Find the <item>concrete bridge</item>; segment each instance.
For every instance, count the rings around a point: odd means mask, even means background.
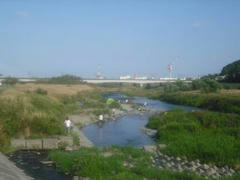
[[[141,84],[146,84],[163,83],[175,82],[177,81],[176,79],[170,80],[145,80],[129,79],[124,80],[120,79],[85,79],[82,81],[89,83],[95,84],[108,83],[124,83]],[[190,81],[183,81],[186,82],[192,82]]]

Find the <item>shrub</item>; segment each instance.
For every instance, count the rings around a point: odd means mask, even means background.
[[[117,101],[116,100],[114,101],[113,102],[109,104],[109,108],[115,108],[119,109],[121,106],[121,104]]]
[[[82,78],[77,76],[67,74],[65,75],[64,75],[56,77],[53,77],[47,81],[50,83],[54,83],[67,84],[73,84],[80,83],[82,82]]]
[[[7,77],[3,80],[3,84],[10,85],[15,85],[18,81],[18,79],[14,77]]]
[[[201,88],[201,91],[205,93],[216,92],[217,92],[222,88],[221,84],[214,80],[210,79],[204,79],[203,82],[203,84]]]
[[[37,88],[35,91],[35,93],[43,95],[47,95],[48,94],[47,90],[41,88]]]
[[[172,83],[169,83],[165,85],[164,88],[164,93],[170,93],[175,92],[180,90],[178,86],[176,84]]]

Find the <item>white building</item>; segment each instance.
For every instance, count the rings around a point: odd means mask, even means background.
[[[135,77],[136,80],[147,80],[149,78],[147,77]]]
[[[168,77],[164,78],[160,78],[160,80],[169,81],[175,81],[179,79],[175,78],[171,78]]]
[[[129,75],[125,75],[127,76],[120,76],[120,80],[132,79],[131,78],[131,76]]]

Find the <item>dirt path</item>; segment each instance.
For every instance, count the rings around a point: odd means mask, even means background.
[[[79,136],[80,142],[80,147],[92,147],[95,145],[83,134],[84,133],[80,130],[79,125],[83,126],[93,123],[95,121],[96,121],[93,116],[84,114],[79,114],[81,115],[74,115],[70,116],[70,118],[73,123],[73,131]]]

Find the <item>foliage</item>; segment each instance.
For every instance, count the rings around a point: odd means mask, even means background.
[[[89,177],[92,179],[100,180],[104,179],[109,180],[123,180],[128,179],[132,180],[153,179],[165,180],[169,179],[173,180],[186,179],[199,180],[204,178],[197,177],[191,174],[183,173],[179,173],[160,170],[156,168],[151,168],[151,161],[150,154],[142,151],[138,149],[131,147],[118,147],[114,146],[109,148],[102,149],[94,148],[82,148],[75,152],[70,153],[58,151],[50,153],[49,159],[56,162],[57,166],[61,171],[66,172],[71,174],[75,174],[82,177]],[[110,153],[110,156],[104,156],[105,153]]]
[[[200,88],[202,92],[206,93],[215,92],[219,92],[217,91],[221,90],[222,87],[221,84],[214,80],[210,79],[204,79],[203,82],[203,86]]]
[[[82,82],[82,78],[81,78],[77,76],[67,74],[65,75],[60,76],[56,77],[53,77],[48,80],[49,83],[53,83],[64,84],[74,84]]]
[[[216,80],[218,78],[219,74],[209,74],[200,78],[203,79],[207,79]]]
[[[64,121],[65,114],[71,110],[66,108],[71,102],[65,105],[58,99],[54,99],[45,95],[34,93],[28,93],[21,96],[16,97],[18,98],[9,99],[1,97],[0,102],[0,145],[6,145],[11,137],[16,137],[20,135],[24,135],[25,129],[29,129],[30,133],[30,136],[34,137],[49,136],[53,135],[64,134],[63,119]]]
[[[192,89],[195,90],[200,90],[205,93],[216,92],[217,92],[222,88],[221,84],[216,81],[212,79],[207,78],[203,78],[205,79],[195,80],[192,82]]]
[[[114,100],[109,102],[109,99],[107,100],[107,103],[109,108],[116,108],[116,109],[119,109],[121,107],[121,104],[117,101],[113,99]],[[111,98],[110,98],[111,99]],[[109,102],[109,103],[108,102]]]
[[[230,64],[229,64],[224,67],[223,68],[221,72],[221,75],[224,76],[225,76],[224,82],[225,81],[230,82],[240,82],[240,60],[238,60],[234,62]]]
[[[150,83],[147,83],[145,87],[145,89],[151,89],[152,87]]]
[[[35,91],[35,93],[43,95],[47,95],[48,94],[47,90],[41,88],[37,88]]]
[[[168,144],[164,152],[168,154],[182,157],[185,156],[191,159],[199,159],[203,162],[208,163],[212,163],[221,166],[228,164],[233,166],[240,163],[240,158],[239,160],[240,153],[238,149],[240,148],[240,116],[235,114],[228,114],[215,112],[205,111],[204,112],[200,111],[189,112],[182,110],[172,110],[167,113],[163,113],[159,115],[152,116],[147,126],[158,130],[157,138],[160,142]]]
[[[191,90],[192,86],[191,88],[191,84],[181,81],[177,81],[177,82],[168,83],[163,85],[164,89],[164,93],[170,93],[180,91],[184,91]]]
[[[223,82],[221,83],[223,88],[226,89],[240,89],[240,83],[231,83]]]
[[[3,80],[3,84],[10,85],[15,85],[18,81],[18,79],[14,77],[7,77]]]
[[[178,93],[174,93],[162,94],[157,98],[174,104],[179,104],[183,105],[194,106],[210,110],[231,113],[240,113],[240,96],[237,96],[220,93],[212,93],[208,94],[196,93],[186,93],[176,92]]]
[[[164,88],[164,93],[168,93],[175,92],[179,91],[179,87],[174,83],[169,83],[165,85]]]

